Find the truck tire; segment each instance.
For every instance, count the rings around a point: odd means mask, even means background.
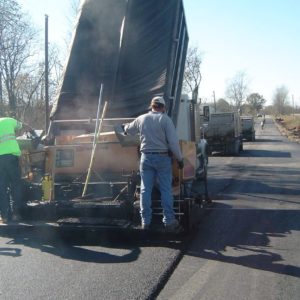
[[[231,155],[235,156],[239,154],[239,141],[237,140],[232,141],[234,142],[230,142],[225,145],[225,155]]]
[[[234,144],[233,155],[238,156],[240,151],[240,142],[237,138],[237,140],[235,140]]]
[[[208,146],[207,151],[207,155],[210,156],[212,155],[212,151],[211,147]]]
[[[231,153],[231,145],[232,144],[228,143],[224,145],[224,155],[227,155]]]
[[[229,143],[225,144],[224,149],[224,154],[227,155],[234,155],[234,152],[235,142],[227,142]]]
[[[241,141],[239,146],[239,150],[240,152],[243,151],[243,141]]]
[[[212,153],[210,150],[208,145],[206,145],[205,149],[206,163],[208,166],[209,158],[209,157]]]

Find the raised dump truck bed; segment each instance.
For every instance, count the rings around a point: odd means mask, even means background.
[[[51,131],[55,135],[60,134],[59,130],[54,129],[67,128],[72,123],[56,125],[55,121],[62,120],[95,118],[99,94],[100,83],[104,84],[104,90],[103,101],[108,101],[107,118],[131,118],[147,111],[150,99],[156,95],[164,95],[169,114],[176,126],[188,40],[188,36],[182,0],[169,0],[165,1],[149,0],[145,1],[135,0],[90,0],[84,2],[81,9],[60,91],[51,115]]]

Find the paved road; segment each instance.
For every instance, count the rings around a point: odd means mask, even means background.
[[[299,299],[300,292],[299,271],[299,202],[300,158],[299,145],[288,143],[281,137],[269,120],[264,131],[258,132],[259,140],[255,143],[248,143],[242,157],[211,157],[210,162],[210,187],[217,204],[208,212],[200,225],[198,234],[167,284],[159,295],[160,299],[178,298],[191,299]],[[173,239],[166,240],[134,236],[129,237],[100,235],[87,237],[83,232],[70,239],[45,231],[38,233],[24,232],[0,234],[0,299],[145,299],[155,295],[176,265],[187,242]]]
[[[244,152],[240,157],[231,158],[215,157],[211,158],[211,186],[216,186],[219,191],[216,203],[209,214],[199,227],[199,232],[175,271],[157,299],[251,299],[255,300],[264,299],[300,299],[300,176],[300,145],[288,141],[280,135],[272,121],[268,119],[263,131],[257,128],[258,140],[254,143],[245,143]]]
[[[152,238],[142,241],[146,236],[131,237],[111,236],[92,236],[88,238],[83,235],[74,238],[62,237],[56,233],[52,235],[46,230],[39,234],[27,232],[13,233],[0,236],[0,299],[85,299],[145,299],[153,294],[166,274],[180,255],[181,241],[156,241]]]

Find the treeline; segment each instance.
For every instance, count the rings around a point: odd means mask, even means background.
[[[228,112],[235,111],[239,110],[242,115],[255,115],[262,111],[266,102],[266,101],[263,97],[263,96],[258,93],[252,93],[248,95],[244,101],[240,101],[238,105],[234,102],[231,101],[227,99],[221,98],[213,102],[202,103],[211,106],[215,112]]]
[[[214,108],[214,110],[218,112],[235,111],[240,111],[244,115],[255,115],[259,113],[275,115],[286,115],[294,113],[300,113],[300,108],[295,106],[294,103],[293,95],[290,95],[288,88],[283,85],[275,89],[272,99],[272,105],[266,105],[266,99],[260,93],[249,93],[249,87],[247,77],[244,72],[239,72],[228,84],[226,91],[226,98],[221,98],[212,102],[210,100],[207,104]]]
[[[255,106],[251,103],[243,103],[240,107],[240,111],[242,115],[252,115],[254,116],[258,114],[275,115],[273,116],[285,115],[300,114],[300,107],[297,106],[295,107],[287,103],[281,106],[273,105],[275,104],[264,106],[266,105],[261,105]],[[222,98],[221,98],[214,102],[210,102],[202,103],[202,105],[207,105],[213,108],[213,111],[220,112],[227,112],[236,111],[237,109],[234,105],[230,104],[230,102]]]
[[[31,23],[29,17],[23,11],[17,1],[13,0],[0,0],[0,116],[12,116],[28,123],[36,128],[44,128],[45,112],[45,94],[44,90],[45,82],[45,66],[43,52],[44,40],[41,40],[37,30]],[[53,102],[62,71],[62,66],[58,58],[58,52],[53,46],[49,48],[49,94],[50,102]]]

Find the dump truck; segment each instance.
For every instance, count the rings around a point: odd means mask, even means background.
[[[251,116],[241,116],[241,117],[242,135],[243,139],[247,141],[255,141],[255,135],[254,122],[254,118]]]
[[[209,153],[216,152],[221,152],[227,155],[238,155],[243,149],[243,142],[241,128],[241,124],[240,117],[238,112],[219,112],[215,113],[210,113],[209,116],[208,121],[205,125],[205,137],[209,146]]]
[[[167,113],[173,121],[177,130],[184,159],[184,168],[180,171],[175,162],[173,166],[173,185],[174,205],[176,216],[186,231],[195,225],[201,212],[209,202],[207,187],[207,142],[201,137],[199,119],[195,101],[182,98],[181,93],[185,61],[188,44],[188,35],[182,0],[168,0],[164,1],[150,0],[88,0],[82,3],[69,55],[58,95],[50,116],[50,125],[43,147],[23,150],[22,167],[26,199],[22,214],[24,221],[42,220],[62,226],[89,226],[104,228],[117,228],[136,229],[140,223],[139,210],[140,186],[139,166],[140,154],[138,137],[124,136],[120,130],[120,125],[131,121],[140,114],[147,112],[151,98],[157,95],[163,96],[166,102]],[[159,188],[155,187],[152,194],[153,221],[160,229],[162,212],[160,201]],[[22,140],[23,145],[29,142]]]

